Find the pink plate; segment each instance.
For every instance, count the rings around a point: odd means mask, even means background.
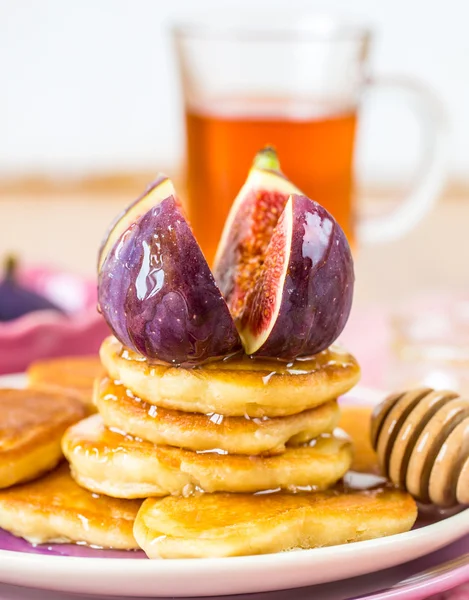
[[[0,323],[0,374],[24,371],[33,360],[49,357],[96,354],[103,339],[109,332],[106,324],[96,309],[96,282],[64,271],[42,268],[32,268],[19,272],[19,279],[26,286],[49,298],[65,310],[66,315],[55,311],[38,311],[30,313],[12,321]]]

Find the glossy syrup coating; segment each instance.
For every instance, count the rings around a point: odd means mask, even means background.
[[[417,510],[414,500],[406,493],[396,489],[379,488],[374,490],[342,492],[333,490],[323,492],[288,494],[282,492],[258,495],[234,494],[207,494],[185,498],[171,496],[161,499],[149,499],[144,502],[135,522],[134,531],[135,538],[150,558],[197,558],[265,554],[301,548],[310,548],[336,545],[381,537],[408,531],[413,525],[417,516]]]
[[[75,542],[106,548],[133,549],[138,548],[132,532],[134,522],[141,503],[137,500],[120,500],[94,494],[80,487],[71,477],[68,464],[64,463],[52,472],[35,481],[4,490],[0,490],[0,527],[35,544]]]
[[[326,209],[304,196],[292,194],[276,227],[266,252],[265,263],[242,315],[240,331],[244,344],[258,356],[277,356],[285,359],[313,355],[330,346],[341,333],[348,319],[352,305],[354,281],[353,262],[349,245],[343,231]]]
[[[150,359],[186,366],[197,364],[211,358],[225,356],[240,349],[240,340],[227,306],[216,284],[206,261],[176,200],[170,196],[151,209],[125,232],[108,254],[99,275],[98,292],[99,308],[115,335],[124,345]]]
[[[206,363],[191,369],[182,369],[169,365],[153,364],[134,352],[128,350],[115,338],[111,336],[104,340],[100,350],[100,356],[104,368],[112,379],[120,381],[135,394],[149,403],[164,408],[189,412],[222,414],[226,416],[251,417],[283,417],[316,407],[349,391],[359,381],[360,371],[356,358],[337,345],[309,358],[299,358],[290,362],[273,359],[249,357],[241,353],[221,360]]]
[[[296,445],[307,442],[324,433],[331,433],[337,425],[339,418],[339,408],[336,400],[332,400],[312,409],[291,416],[276,418],[227,417],[216,413],[205,414],[165,409],[146,402],[134,394],[122,385],[105,377],[96,382],[94,398],[97,408],[106,426],[122,431],[139,438],[153,443],[174,446],[196,451],[207,451],[217,449],[233,454],[256,455],[272,455],[284,452],[286,445]]]
[[[256,492],[279,488],[294,491],[299,489],[318,490],[328,489],[344,476],[350,467],[353,451],[349,438],[326,434],[302,446],[287,448],[283,454],[271,456],[252,456],[229,454],[219,449],[206,452],[195,452],[175,447],[152,444],[106,428],[99,415],[93,415],[68,429],[63,438],[62,448],[72,467],[72,474],[78,483],[91,491],[121,498],[142,498],[172,494],[179,495],[188,495],[202,491],[209,493],[220,491],[239,492]]]

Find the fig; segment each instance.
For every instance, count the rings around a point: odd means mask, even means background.
[[[343,329],[350,313],[354,281],[353,262],[349,246],[343,231],[326,209],[304,196],[282,173],[275,151],[268,147],[258,153],[246,182],[234,202],[226,223],[215,258],[214,270],[215,278],[227,302],[241,337],[245,352],[251,355],[289,359],[314,354],[323,350],[333,343]]]
[[[159,175],[155,181],[148,186],[144,193],[122,211],[114,220],[111,224],[101,244],[98,254],[98,270],[100,269],[108,253],[120,237],[129,226],[136,221],[151,208],[157,205],[163,200],[171,195],[175,196],[175,191],[171,180],[167,177],[163,175]]]
[[[158,203],[130,225],[112,246],[104,259],[98,278],[98,307],[117,338],[126,346],[150,360],[185,366],[197,365],[209,359],[223,357],[238,351],[241,347],[240,339],[226,303],[216,283],[207,263],[176,198],[172,194]]]
[[[330,346],[342,332],[350,313],[352,303],[354,279],[353,262],[348,242],[341,228],[324,207],[304,196],[293,194],[289,199],[274,229],[264,254],[264,259],[252,288],[239,314],[237,325],[246,353],[258,356],[289,359],[316,354]]]
[[[0,284],[0,321],[9,321],[20,317],[31,312],[42,310],[54,310],[60,312],[64,311],[44,296],[40,295],[35,292],[24,287],[16,279],[17,261],[14,256],[8,256],[5,262],[4,277]]]
[[[226,300],[234,319],[238,318],[251,288],[257,277],[264,260],[265,251],[273,231],[290,195],[294,193],[301,193],[281,172],[278,158],[274,149],[267,146],[257,154],[247,179],[235,200],[228,215],[217,250],[213,268],[215,278]]]

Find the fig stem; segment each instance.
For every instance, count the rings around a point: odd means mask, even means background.
[[[256,155],[253,166],[257,168],[267,170],[280,171],[280,163],[277,154],[275,150],[272,146],[267,146],[259,151]]]
[[[17,257],[12,254],[8,254],[5,259],[4,264],[4,278],[10,281],[14,280],[14,277],[17,269],[18,263]]]

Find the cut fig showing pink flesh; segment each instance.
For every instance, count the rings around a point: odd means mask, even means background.
[[[185,366],[196,365],[212,358],[224,357],[241,349],[240,339],[231,315],[200,248],[183,214],[180,203],[171,195],[154,206],[127,229],[108,253],[99,274],[98,287],[99,307],[108,324],[121,343],[151,360]]]
[[[149,185],[145,192],[121,212],[114,220],[110,226],[101,244],[98,254],[98,271],[102,266],[105,259],[109,252],[124,232],[143,215],[166,198],[170,196],[177,197],[171,180],[164,175],[159,175],[155,181]]]
[[[258,153],[247,179],[233,204],[225,224],[214,262],[214,275],[234,318],[238,318],[246,299],[246,295],[256,279],[264,259],[265,250],[290,194],[301,193],[281,172],[279,162],[274,150],[269,147]]]
[[[353,262],[348,242],[342,230],[333,218],[323,207],[304,196],[294,194],[289,199],[273,232],[264,255],[264,260],[252,289],[245,297],[245,301],[237,318],[237,325],[246,353],[259,356],[289,359],[316,354],[330,346],[341,333],[348,319],[352,303],[354,279]]]

